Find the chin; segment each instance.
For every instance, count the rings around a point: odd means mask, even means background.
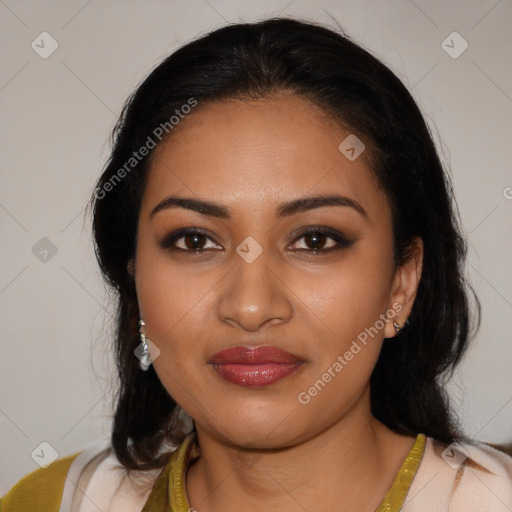
[[[303,430],[304,422],[294,417],[293,410],[287,412],[284,408],[272,415],[267,409],[265,414],[255,412],[254,408],[246,410],[235,415],[232,408],[228,414],[223,416],[223,421],[212,425],[209,421],[206,429],[210,434],[222,440],[226,443],[244,448],[267,449],[281,448],[297,444],[308,436]]]

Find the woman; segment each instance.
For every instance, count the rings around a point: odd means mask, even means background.
[[[443,387],[465,352],[471,335],[471,315],[463,268],[466,246],[460,232],[450,184],[420,111],[402,83],[388,68],[346,37],[315,24],[282,18],[224,27],[182,47],[159,65],[131,96],[113,133],[113,152],[91,199],[97,255],[103,275],[119,296],[116,349],[120,386],[110,446],[98,443],[26,476],[2,499],[0,510],[153,511],[309,510],[386,511],[509,510],[512,506],[512,457],[462,435]]]

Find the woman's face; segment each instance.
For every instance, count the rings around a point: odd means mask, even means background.
[[[242,446],[273,447],[292,445],[311,438],[342,419],[358,422],[370,420],[369,381],[384,338],[394,336],[393,319],[402,325],[409,314],[421,270],[413,265],[394,271],[390,206],[384,193],[377,186],[368,166],[367,153],[349,142],[339,147],[349,134],[327,123],[312,104],[292,94],[247,102],[235,101],[198,106],[155,151],[140,212],[135,265],[135,278],[140,311],[146,323],[146,336],[161,350],[153,365],[162,383],[174,400],[195,420],[197,428],[221,440]],[[261,359],[247,358],[248,349],[213,357],[225,348],[271,346],[293,355],[287,359],[282,353],[262,350]],[[191,199],[199,209],[164,201],[170,197]],[[340,196],[336,201],[296,203],[300,200],[322,196]],[[303,233],[313,227],[313,234]]]

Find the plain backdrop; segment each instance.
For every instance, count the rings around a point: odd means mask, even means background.
[[[335,27],[334,18],[346,32],[391,67],[412,91],[432,129],[444,161],[451,172],[461,217],[469,245],[467,273],[483,304],[482,326],[448,391],[468,435],[483,441],[512,442],[512,243],[511,230],[512,198],[511,145],[512,79],[510,53],[512,46],[512,2],[508,0],[435,1],[417,0],[262,0],[258,2],[228,0],[124,1],[76,0],[70,1],[0,0],[1,67],[0,86],[1,152],[0,224],[1,232],[0,305],[1,309],[0,406],[0,496],[25,474],[39,467],[33,454],[50,447],[61,457],[77,452],[96,439],[109,436],[115,373],[111,354],[113,305],[101,280],[93,252],[90,221],[83,210],[109,154],[109,136],[126,97],[158,62],[180,45],[227,22],[254,21],[272,15],[297,16]]]

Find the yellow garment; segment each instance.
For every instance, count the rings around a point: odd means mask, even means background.
[[[398,512],[401,508],[408,492],[413,479],[419,466],[425,450],[426,440],[426,436],[420,433],[417,437],[415,443],[401,466],[394,480],[392,485],[381,503],[375,512]]]
[[[0,501],[0,512],[59,512],[66,475],[72,462],[81,452],[57,460],[46,468],[39,469],[22,478]],[[141,512],[187,512],[191,510],[187,497],[185,487],[185,478],[189,463],[200,455],[195,433],[191,433],[185,438],[176,451],[172,453],[168,463],[159,475]],[[425,435],[420,433],[417,437],[415,443],[403,463],[393,483],[382,502],[375,512],[399,512],[423,456],[426,440]]]
[[[172,455],[164,471],[160,474],[144,507],[142,512],[168,512],[189,512],[191,508],[187,498],[185,486],[185,479],[188,466],[191,461],[199,456],[199,450],[195,441],[196,433],[191,433],[184,440],[179,447]],[[399,512],[421,461],[425,448],[426,439],[425,435],[420,433],[417,437],[415,443],[401,466],[399,471],[385,497],[375,512]]]
[[[74,459],[78,456],[80,452],[74,454],[57,460],[45,468],[41,468],[27,475],[17,482],[5,496],[0,501],[0,512],[58,512],[60,507],[65,482],[67,473]]]

